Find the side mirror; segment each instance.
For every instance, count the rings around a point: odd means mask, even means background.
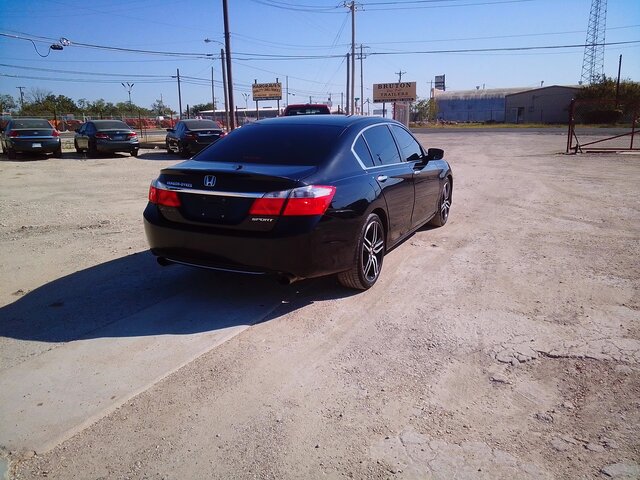
[[[444,150],[439,148],[429,148],[427,152],[427,160],[439,160],[443,158],[444,158]]]

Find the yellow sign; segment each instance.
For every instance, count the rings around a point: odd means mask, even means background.
[[[373,84],[373,103],[394,102],[412,102],[416,100],[416,82],[400,82],[394,83]]]
[[[256,83],[252,85],[252,89],[253,101],[270,100],[282,100],[282,83],[270,83],[258,84]]]

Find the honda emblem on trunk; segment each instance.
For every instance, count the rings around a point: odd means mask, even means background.
[[[216,177],[213,175],[206,175],[204,178],[204,186],[211,187],[215,186],[216,182]]]

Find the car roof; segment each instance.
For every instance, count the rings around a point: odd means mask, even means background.
[[[217,123],[213,120],[209,119],[184,119],[179,121],[189,124],[190,123],[204,122],[208,122]]]
[[[301,115],[299,116],[287,116],[265,119],[253,123],[268,125],[274,124],[291,125],[314,125],[335,126],[347,128],[355,126],[363,128],[370,125],[383,124],[391,124],[402,125],[394,120],[386,119],[381,117],[359,116],[335,115]]]

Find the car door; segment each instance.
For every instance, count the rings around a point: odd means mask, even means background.
[[[374,177],[382,191],[387,206],[389,227],[387,238],[388,244],[392,244],[411,229],[411,219],[414,203],[413,164],[403,161],[394,139],[387,125],[383,124],[367,128],[362,133],[373,159],[374,166],[368,170]]]
[[[89,138],[87,134],[87,130],[89,123],[89,121],[80,127],[77,132],[76,137],[76,143],[79,148],[84,150],[88,149],[88,142]]]
[[[439,176],[442,170],[437,166],[437,162],[429,162],[426,158],[424,150],[412,134],[402,127],[398,125],[389,125],[402,155],[403,160],[407,161],[412,166],[413,174],[413,180],[415,192],[415,201],[411,221],[412,228],[422,225],[432,217],[436,210],[440,187],[440,181]]]
[[[172,131],[168,133],[169,139],[169,145],[175,150],[173,151],[177,151],[177,149],[178,141],[180,137],[180,133],[183,129],[183,122],[178,122],[175,127]]]

